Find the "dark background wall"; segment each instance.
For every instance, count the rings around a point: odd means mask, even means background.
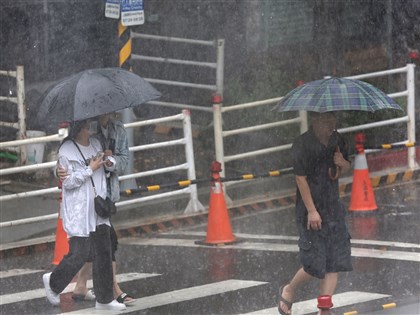
[[[146,20],[144,25],[133,27],[134,31],[142,33],[207,40],[222,38],[226,41],[224,104],[235,104],[283,95],[296,85],[297,80],[309,81],[328,75],[344,76],[404,66],[407,62],[407,52],[419,49],[420,37],[420,0],[360,0],[344,1],[322,0],[181,0],[144,0]],[[89,68],[118,66],[118,47],[117,22],[104,16],[105,0],[1,0],[0,5],[0,70],[15,69],[16,65],[25,66],[26,103],[28,110],[28,124],[30,128],[39,96],[51,82],[73,73]],[[213,72],[192,67],[188,69],[168,66],[159,67],[148,62],[132,61],[134,72],[144,77],[168,79],[211,84],[215,81]],[[214,50],[194,49],[185,45],[173,45],[140,40],[133,42],[133,51],[147,55],[184,59],[205,60],[215,60]],[[211,92],[195,92],[188,89],[171,89],[161,86],[156,87],[164,93],[162,100],[172,100],[209,107]],[[391,93],[405,81],[399,78],[372,82]],[[254,112],[250,117],[245,113],[243,117],[226,117],[233,125],[257,119]],[[0,94],[13,92],[13,84],[0,77]],[[260,145],[278,140],[259,135],[259,141],[244,138],[243,143],[254,143]],[[1,119],[15,115],[7,106],[1,112]]]
[[[293,85],[295,79],[310,79],[329,74],[346,75],[374,70],[386,66],[398,66],[405,63],[407,52],[411,49],[418,49],[420,38],[420,2],[415,0],[388,1],[372,0],[335,1],[327,0],[277,1],[192,0],[175,1],[161,0],[145,0],[146,24],[132,28],[143,33],[210,40],[220,38],[226,39],[226,79],[243,75],[245,80],[259,71],[268,71],[279,62]],[[2,0],[0,4],[1,45],[0,64],[1,69],[13,69],[18,63],[25,66],[26,81],[29,85],[46,81],[51,81],[86,68],[109,66],[118,66],[117,21],[104,17],[104,0]],[[168,53],[198,55],[199,52],[180,49],[168,52],[162,49],[158,52],[164,55]],[[139,50],[157,53],[155,47],[143,46],[140,41]]]

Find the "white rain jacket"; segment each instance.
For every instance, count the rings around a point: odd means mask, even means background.
[[[92,177],[98,195],[105,198],[107,190],[106,185],[105,172],[103,166],[94,172],[86,164],[80,153],[72,141],[66,141],[60,148],[58,154],[58,162],[60,166],[67,170],[68,176],[62,183],[62,205],[60,211],[60,215],[63,221],[63,227],[69,237],[77,236],[82,237],[88,237],[89,233],[95,231],[97,225],[104,224],[110,225],[109,219],[105,219],[98,216],[94,209],[94,198],[95,196],[91,180]],[[89,146],[78,145],[85,158],[89,159],[95,156],[97,152],[102,151],[101,143],[96,139],[91,137]]]

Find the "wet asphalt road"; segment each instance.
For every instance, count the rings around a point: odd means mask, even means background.
[[[128,293],[138,298],[124,313],[135,314],[276,314],[276,303],[279,286],[287,282],[298,268],[297,242],[294,221],[293,206],[268,209],[231,219],[232,229],[239,242],[226,246],[196,246],[195,241],[205,239],[206,225],[194,226],[188,229],[180,229],[146,238],[133,238],[121,239],[117,257],[121,287]],[[363,215],[348,215],[348,224],[353,238],[352,249],[354,272],[342,273],[333,301],[336,306],[333,314],[342,314],[355,311],[359,314],[420,314],[420,196],[420,181],[402,184],[375,189],[376,200],[379,210]],[[60,308],[49,305],[43,291],[41,277],[44,272],[51,269],[52,251],[34,255],[2,259],[1,264],[1,281],[0,314],[95,314],[93,302],[73,302],[70,293],[62,294]],[[318,281],[314,280],[297,293],[293,314],[315,314],[316,302],[307,300],[316,299]],[[343,202],[348,205],[350,197],[344,197]],[[391,309],[381,311],[384,306]]]

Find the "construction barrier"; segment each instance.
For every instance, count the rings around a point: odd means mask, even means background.
[[[203,183],[208,183],[213,181],[213,178],[202,178],[204,179],[187,180],[183,180],[173,183],[157,185],[141,186],[135,189],[127,189],[119,192],[124,195],[129,196],[133,194],[144,192],[148,192],[157,191],[162,189],[175,188],[183,188],[191,185]],[[252,174],[246,174],[234,177],[225,178],[219,177],[217,181],[223,182],[245,180],[250,180],[259,178],[272,177],[278,177],[282,175],[291,174],[293,173],[293,169],[286,169],[284,170],[278,170],[270,171],[267,173],[254,175]]]
[[[362,133],[358,133],[355,137],[356,146],[357,154],[355,159],[355,163],[353,175],[352,190],[350,203],[349,207],[349,211],[368,211],[377,210],[377,207],[369,174],[368,167],[363,145],[365,141],[365,137]]]
[[[389,149],[404,148],[408,148],[415,147],[416,145],[416,143],[405,143],[403,144],[382,144],[378,146],[365,146],[364,149],[366,150],[370,149],[374,150],[379,149]]]

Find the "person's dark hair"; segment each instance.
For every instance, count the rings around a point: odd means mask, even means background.
[[[81,121],[77,121],[73,122],[70,124],[69,137],[73,138],[73,140],[82,129],[85,124],[89,122],[89,120],[83,120]]]
[[[322,112],[324,113],[316,112],[308,112],[310,121],[313,122],[315,120],[319,119],[321,117],[332,117],[336,118],[336,113],[333,111],[329,112]]]
[[[70,140],[74,140],[77,135],[82,129],[82,127],[89,121],[87,120],[81,120],[83,121],[79,121],[71,122],[69,128],[69,133],[67,137],[63,139],[60,145],[57,150],[57,153],[61,147],[66,141]]]

